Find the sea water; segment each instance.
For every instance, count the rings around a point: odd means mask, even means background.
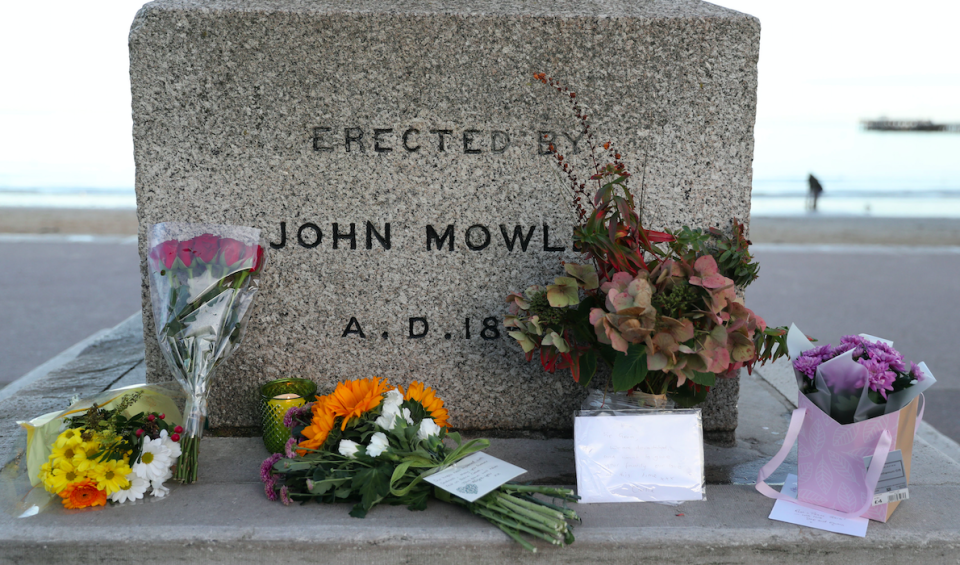
[[[960,218],[960,133],[940,132],[886,132],[865,130],[855,121],[759,121],[755,129],[756,140],[751,214],[757,216],[804,215],[809,173],[816,176],[824,189],[817,206],[817,215],[845,215],[891,217],[937,217]]]
[[[814,214],[805,209],[808,174],[815,174],[824,188],[815,214],[821,216],[841,215],[889,217],[937,217],[960,218],[960,133],[938,132],[887,132],[865,131],[857,121],[765,121],[760,118],[755,129],[756,136],[752,202],[752,216],[793,216]],[[136,208],[134,188],[41,188],[29,189],[0,187],[0,207],[123,208]]]

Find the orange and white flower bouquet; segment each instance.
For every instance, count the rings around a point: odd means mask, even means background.
[[[565,502],[578,500],[571,490],[506,483],[472,502],[433,486],[426,478],[489,446],[488,439],[475,439],[464,443],[458,433],[449,431],[448,414],[443,402],[432,389],[416,381],[407,388],[389,386],[386,379],[374,378],[341,382],[332,393],[303,408],[291,408],[284,422],[293,431],[284,453],[276,454],[264,461],[260,471],[267,497],[288,504],[313,500],[320,502],[353,502],[352,516],[362,518],[378,503],[407,505],[411,510],[424,510],[430,497],[462,506],[488,520],[532,552],[537,548],[520,534],[558,545],[572,544],[574,537],[568,520],[580,520],[573,510],[537,499],[533,494],[542,494]]]

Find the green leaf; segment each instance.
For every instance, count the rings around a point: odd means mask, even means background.
[[[592,379],[595,375],[597,367],[597,358],[593,351],[580,356],[579,360],[580,372],[580,383],[583,387],[587,387]]]
[[[357,492],[361,495],[361,505],[368,510],[390,494],[390,481],[393,470],[392,465],[386,464],[373,468],[366,468],[358,471],[354,476],[352,486],[353,490]]]
[[[615,391],[628,391],[644,381],[647,375],[647,362],[645,349],[645,345],[641,344],[629,344],[627,355],[618,355],[613,366],[612,375],[612,384]]]
[[[689,379],[698,385],[711,387],[715,385],[716,379],[715,373],[694,371],[693,370],[694,376]]]

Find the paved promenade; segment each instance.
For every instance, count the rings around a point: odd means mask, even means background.
[[[758,245],[754,253],[761,265],[760,278],[746,291],[747,304],[773,326],[795,324],[807,334],[824,343],[838,344],[842,335],[867,333],[893,341],[896,348],[910,361],[925,361],[939,381],[926,397],[928,404],[925,416],[928,422],[955,441],[960,441],[960,419],[956,408],[960,405],[960,353],[956,340],[960,327],[956,304],[960,269],[960,247],[799,246]]]
[[[140,278],[135,237],[87,238],[90,242],[64,236],[22,236],[0,235],[0,361],[0,387],[20,377],[90,335],[119,323],[140,309]]]

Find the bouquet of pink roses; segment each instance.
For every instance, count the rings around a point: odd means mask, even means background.
[[[183,454],[178,463],[175,477],[182,482],[194,482],[197,477],[198,448],[207,413],[207,399],[216,368],[239,347],[254,298],[258,290],[259,274],[263,266],[263,248],[259,243],[260,231],[254,228],[198,224],[164,223],[154,225],[150,232],[149,266],[151,298],[159,345],[174,376],[187,392],[187,402],[184,412]]]

